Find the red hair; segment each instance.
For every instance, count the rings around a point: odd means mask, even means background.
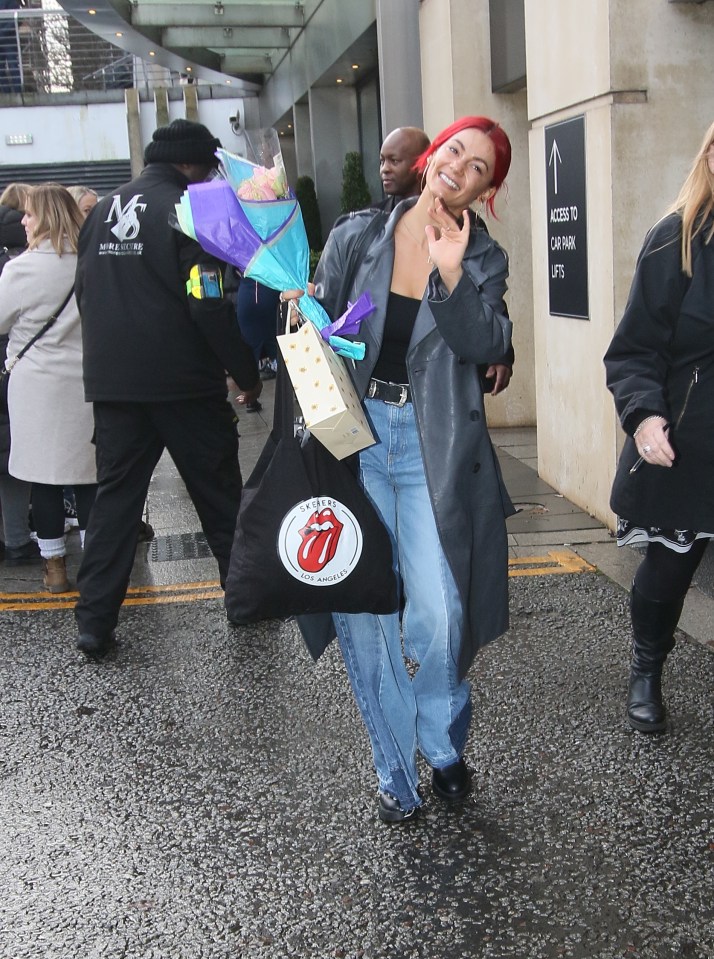
[[[456,121],[440,132],[432,141],[430,145],[416,160],[413,169],[421,175],[425,170],[430,157],[447,141],[463,130],[472,128],[480,130],[492,140],[495,152],[495,161],[492,179],[490,187],[495,191],[486,201],[486,205],[490,213],[495,216],[494,206],[495,194],[502,185],[509,170],[511,161],[511,145],[507,135],[500,125],[491,119],[480,116],[467,116]]]

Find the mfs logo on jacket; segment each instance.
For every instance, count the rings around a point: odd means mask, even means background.
[[[119,243],[108,242],[99,244],[99,255],[140,255],[143,249],[143,242],[134,242],[140,233],[140,225],[139,214],[143,214],[147,207],[147,203],[139,203],[142,194],[134,195],[123,207],[121,201],[121,195],[113,195],[111,207],[104,223],[111,223],[116,220],[115,225],[110,228],[112,233],[117,237]]]
[[[278,552],[284,567],[293,577],[310,585],[328,586],[343,580],[354,570],[362,553],[363,543],[362,531],[353,513],[339,501],[331,497],[316,497],[295,504],[283,518],[278,535]]]

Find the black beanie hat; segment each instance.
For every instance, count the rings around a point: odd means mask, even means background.
[[[185,164],[216,164],[215,150],[221,146],[220,140],[212,136],[207,127],[202,124],[184,119],[177,119],[167,126],[161,127],[154,131],[151,142],[147,146],[144,153],[144,164],[159,162]]]

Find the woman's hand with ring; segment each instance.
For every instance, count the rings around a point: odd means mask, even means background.
[[[672,467],[675,457],[675,453],[668,439],[667,434],[669,426],[665,417],[653,416],[646,419],[637,430],[636,443],[639,455],[649,464],[665,467]]]

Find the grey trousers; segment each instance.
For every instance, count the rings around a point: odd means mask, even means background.
[[[6,548],[16,549],[25,545],[30,541],[30,533],[28,518],[31,488],[31,484],[6,474],[0,476],[0,509],[2,513],[3,537]]]

